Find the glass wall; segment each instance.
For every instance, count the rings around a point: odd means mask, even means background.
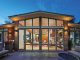
[[[61,20],[52,19],[48,18],[42,18],[40,21],[39,18],[34,18],[32,19],[24,20],[24,23],[23,21],[19,21],[19,23],[20,27],[24,27],[23,28],[19,28],[19,29],[23,29],[24,30],[19,30],[19,49],[34,50],[63,50],[64,46],[63,48],[63,29],[61,28],[65,28],[63,26],[63,21]],[[58,25],[59,28],[57,28]]]

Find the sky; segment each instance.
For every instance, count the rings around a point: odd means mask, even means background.
[[[64,14],[73,15],[75,18],[74,22],[76,23],[80,22],[80,0],[0,0],[0,24],[5,24],[5,21],[9,21],[11,20],[7,17],[10,16],[20,14],[32,12],[41,10],[44,11],[52,12],[57,13]]]

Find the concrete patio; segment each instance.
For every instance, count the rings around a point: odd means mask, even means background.
[[[58,53],[54,52],[16,52],[12,53],[8,53],[10,54],[7,56],[1,57],[0,60],[62,60],[58,57]]]

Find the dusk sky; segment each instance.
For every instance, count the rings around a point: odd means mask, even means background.
[[[75,21],[74,19],[75,23],[76,23],[80,21],[80,0],[0,0],[0,24],[4,24],[6,20],[7,22],[9,20],[8,16],[10,16],[20,14],[27,13],[40,10],[45,11],[58,13],[72,15],[75,17]]]

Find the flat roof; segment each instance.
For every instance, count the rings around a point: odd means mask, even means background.
[[[36,11],[34,12],[33,12],[21,14],[10,16],[8,17],[13,21],[17,21],[27,19],[33,18],[40,17],[52,18],[60,20],[70,21],[74,19],[74,16],[70,15],[62,14],[50,12],[42,11]]]

